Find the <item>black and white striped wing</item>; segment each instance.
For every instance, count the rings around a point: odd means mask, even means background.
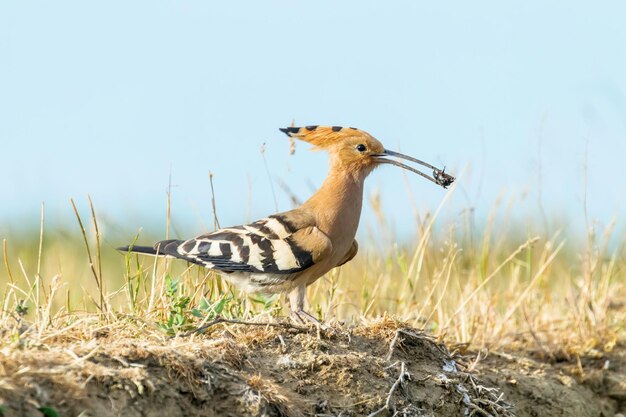
[[[297,241],[293,234],[299,231],[283,218],[279,216],[272,216],[247,225],[232,227],[218,230],[186,241],[178,240],[171,240],[159,242],[155,247],[160,254],[168,255],[201,265],[207,268],[226,273],[242,272],[247,273],[292,274],[308,268],[314,264],[313,253],[304,249]]]

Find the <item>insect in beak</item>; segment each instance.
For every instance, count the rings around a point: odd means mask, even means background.
[[[385,149],[384,153],[373,156],[377,162],[383,164],[391,164],[413,172],[420,175],[436,184],[446,188],[455,181],[455,177],[445,173],[445,169],[439,169],[432,165],[415,158],[393,151]],[[396,160],[391,158],[393,157],[402,159],[416,163],[429,168],[433,170],[433,175],[431,176]]]

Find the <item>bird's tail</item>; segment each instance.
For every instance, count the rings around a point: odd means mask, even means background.
[[[170,239],[157,242],[154,246],[144,246],[134,245],[134,244],[121,247],[118,247],[117,250],[127,253],[130,252],[154,256],[166,256],[177,257],[176,247],[184,241],[175,239]]]
[[[115,248],[119,251],[124,252],[130,252],[139,253],[143,254],[156,256],[157,252],[155,248],[151,246],[147,246],[129,245],[130,246],[126,246]]]

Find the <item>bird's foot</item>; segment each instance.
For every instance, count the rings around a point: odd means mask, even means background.
[[[308,324],[306,323],[312,324],[319,328],[323,330],[327,330],[330,328],[324,324],[309,313],[303,310],[297,310],[299,311],[292,310],[290,315],[292,319],[297,323],[302,324]]]

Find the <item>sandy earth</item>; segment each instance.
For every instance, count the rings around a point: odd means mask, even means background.
[[[62,416],[420,416],[618,416],[626,412],[626,346],[620,343],[609,353],[600,353],[576,359],[543,361],[521,352],[471,352],[451,354],[447,348],[416,330],[398,328],[398,323],[383,322],[373,326],[348,329],[340,327],[321,332],[284,328],[261,328],[242,325],[218,325],[205,335],[162,340],[127,336],[101,330],[88,339],[63,335],[38,346],[25,348],[7,347],[0,352],[0,401],[5,416],[43,416],[38,407],[50,406]]]

